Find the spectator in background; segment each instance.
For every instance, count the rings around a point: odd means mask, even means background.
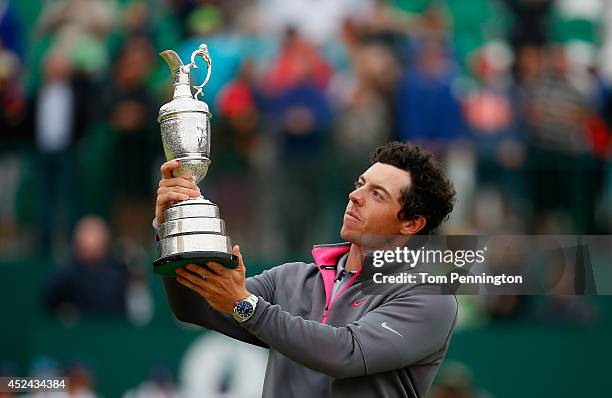
[[[554,6],[554,0],[502,0],[507,6],[513,17],[514,22],[510,34],[510,40],[514,50],[526,45],[544,45],[549,40],[550,30],[549,18]]]
[[[64,246],[78,217],[79,207],[79,196],[77,184],[77,149],[90,123],[93,104],[90,98],[94,92],[92,83],[88,76],[75,72],[68,53],[62,47],[54,47],[46,56],[43,66],[43,82],[33,97],[28,109],[29,125],[26,131],[33,132],[36,149],[39,177],[40,201],[39,205],[40,229],[40,247],[46,252],[58,246]]]
[[[517,93],[517,99],[520,105],[529,98],[531,88],[541,76],[543,72],[543,64],[544,56],[542,47],[534,45],[525,45],[518,48],[515,54],[513,68],[513,72]],[[516,114],[520,123],[525,123],[524,119],[525,113],[523,109],[519,109]]]
[[[232,230],[232,237],[237,241],[253,242],[260,232],[257,228],[258,222],[244,223],[245,219],[255,220],[257,213],[257,202],[252,199],[260,196],[256,191],[259,185],[255,173],[255,159],[260,139],[261,101],[259,89],[257,86],[255,64],[252,59],[246,59],[242,64],[236,78],[223,87],[217,99],[216,107],[217,113],[212,137],[214,166],[206,177],[206,194],[214,196],[215,201],[223,204],[224,218],[228,226],[241,226]]]
[[[405,77],[398,87],[395,109],[398,139],[405,141],[409,140],[423,145],[431,149],[444,152],[450,142],[465,137],[465,125],[458,99],[453,91],[453,83],[456,77],[454,67],[447,47],[443,42],[433,39],[424,39],[418,46],[414,58],[416,62],[406,73]]]
[[[16,210],[16,197],[21,175],[20,148],[26,140],[23,123],[25,108],[25,99],[20,85],[21,81],[21,75],[19,71],[21,65],[17,56],[14,52],[2,48],[0,43],[0,138],[2,142],[0,149],[0,196],[0,234],[3,238],[0,246],[13,246],[12,238],[16,236],[17,223]]]
[[[148,7],[147,3],[143,1],[132,1],[127,4],[123,14],[122,25],[122,33],[127,37],[141,37],[151,39],[153,38],[153,28],[151,18],[151,11]]]
[[[107,37],[116,22],[117,14],[114,1],[102,0],[56,0],[45,2],[35,32],[42,39],[49,38],[62,47],[71,58],[75,69],[90,74],[101,74],[108,65],[109,53],[107,46]]]
[[[520,171],[525,160],[525,150],[524,139],[518,131],[513,103],[512,81],[508,73],[512,58],[511,51],[500,42],[490,42],[473,54],[470,65],[475,80],[472,87],[463,100],[463,111],[476,152],[476,178],[479,184],[475,200],[474,212],[476,227],[480,230],[492,233],[504,228],[507,233],[513,230],[511,223],[504,223],[504,220],[517,220],[520,209],[521,194],[523,190]],[[497,211],[492,214],[488,210],[485,217],[479,209],[495,207]]]
[[[21,23],[16,14],[15,10],[8,0],[0,0],[0,48],[3,48],[16,55],[21,60],[23,57],[23,48],[22,37],[23,33]]]
[[[270,69],[264,84],[266,89],[275,94],[281,93],[290,89],[304,82],[305,74],[308,74],[307,79],[319,89],[323,89],[327,86],[333,70],[323,58],[318,48],[298,32],[296,28],[292,27],[288,27],[285,32],[283,44],[277,57]]]
[[[317,218],[321,216],[321,210],[325,205],[322,195],[322,185],[318,179],[322,165],[320,160],[329,141],[328,133],[331,121],[331,113],[324,90],[331,71],[323,61],[316,47],[303,38],[293,28],[286,31],[285,44],[267,77],[272,84],[264,86],[268,90],[267,105],[268,120],[276,129],[275,142],[281,174],[277,177],[279,192],[278,198],[283,197],[278,206],[281,223],[280,229],[284,229],[287,247],[291,253],[305,252],[310,249],[304,246],[305,237],[318,232],[315,227]],[[306,225],[302,221],[306,219],[314,221]],[[296,205],[300,206],[300,210],[296,212]]]
[[[221,91],[217,99],[217,108],[219,112],[219,127],[222,131],[216,139],[216,151],[220,152],[218,157],[235,157],[236,161],[223,167],[230,170],[236,168],[244,170],[248,168],[249,158],[257,142],[260,118],[261,95],[257,86],[255,64],[252,59],[246,59],[241,65],[237,77],[226,85]],[[224,161],[220,159],[216,163]]]
[[[581,153],[588,150],[583,128],[583,124],[586,113],[586,99],[571,82],[568,75],[568,60],[563,46],[554,44],[546,48],[546,58],[545,70],[534,83],[528,101],[526,110],[531,126],[529,139],[535,145],[555,151],[571,153]]]
[[[20,70],[21,64],[15,52],[4,48],[0,45],[0,130],[5,141],[4,144],[12,144],[20,138],[23,139],[24,137],[19,137],[22,133],[22,127],[21,123],[24,116],[25,100],[21,87],[21,77]]]
[[[151,11],[146,3],[142,1],[130,1],[122,8],[120,16],[118,19],[117,28],[113,30],[109,36],[108,43],[113,60],[118,56],[126,42],[132,38],[143,38],[141,39],[152,41],[154,37],[153,21],[151,19]]]
[[[382,0],[375,0],[369,12],[363,16],[362,28],[363,34],[363,41],[367,43],[378,43],[383,45],[389,49],[398,60],[403,60],[406,44],[408,40],[407,34],[412,27],[410,23],[411,21],[406,15],[401,13],[392,5],[388,1]],[[425,16],[421,19],[425,20]]]
[[[336,77],[331,91],[336,107],[337,116],[334,132],[334,143],[339,156],[352,159],[357,161],[367,155],[368,148],[379,146],[390,140],[391,136],[391,105],[387,99],[392,92],[399,76],[399,67],[389,48],[379,44],[368,44],[359,46],[353,55],[354,65],[350,72]],[[346,170],[346,174],[355,175],[356,170]],[[359,164],[356,168],[362,168],[363,164]]]
[[[113,1],[99,0],[54,0],[46,3],[42,11],[38,24],[38,30],[41,35],[56,35],[65,30],[75,30],[79,32],[79,35],[90,35],[100,40],[104,39],[114,25],[116,16],[116,12]]]
[[[53,275],[48,282],[44,292],[44,305],[47,310],[56,313],[65,320],[69,320],[82,314],[87,315],[123,315],[126,310],[126,292],[128,277],[125,266],[117,261],[110,252],[110,233],[107,224],[100,218],[93,216],[87,216],[79,221],[74,233],[74,252],[70,261]]]
[[[546,61],[543,72],[524,89],[523,102],[520,106],[525,118],[529,143],[528,156],[528,173],[531,201],[533,207],[532,228],[535,233],[553,232],[560,233],[572,231],[586,234],[593,226],[594,195],[590,172],[591,149],[585,134],[585,124],[587,113],[587,102],[585,96],[575,88],[568,76],[568,62],[564,48],[560,45],[552,45],[546,48]]]
[[[410,34],[417,42],[426,38],[443,41],[449,40],[451,31],[452,19],[447,8],[440,4],[433,2],[423,11],[423,14],[418,17],[410,27]],[[402,0],[395,0],[401,3],[410,3]]]
[[[113,166],[112,175],[119,176],[115,192],[120,193],[113,199],[113,223],[119,234],[138,242],[146,242],[147,232],[143,226],[148,216],[144,211],[151,189],[151,177],[153,160],[160,150],[159,128],[156,123],[157,103],[145,85],[152,66],[153,50],[149,41],[145,37],[135,36],[126,41],[117,58],[113,68],[111,81],[104,94],[103,106],[106,119],[110,122],[109,129],[112,139],[114,150],[112,163],[105,159],[100,160]]]
[[[398,85],[395,97],[394,114],[397,139],[416,143],[435,153],[441,161],[455,185],[458,193],[457,204],[446,228],[460,228],[466,226],[470,210],[469,205],[475,184],[473,152],[461,143],[466,137],[466,127],[455,83],[457,75],[448,42],[433,38],[425,37],[415,43],[415,51],[412,57],[414,64],[410,65],[403,78]]]

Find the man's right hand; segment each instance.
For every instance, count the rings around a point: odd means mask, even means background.
[[[179,161],[170,161],[163,164],[160,169],[161,170],[162,178],[159,183],[159,187],[157,191],[157,195],[155,213],[155,217],[159,227],[164,221],[164,211],[171,206],[181,201],[189,199],[191,197],[198,197],[202,194],[196,184],[190,179],[182,177],[172,177],[172,170],[177,168],[181,165]]]

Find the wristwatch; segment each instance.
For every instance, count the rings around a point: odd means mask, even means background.
[[[251,293],[249,296],[243,299],[238,301],[234,308],[233,313],[233,317],[240,323],[244,322],[252,317],[255,311],[256,305],[258,301],[258,297]]]

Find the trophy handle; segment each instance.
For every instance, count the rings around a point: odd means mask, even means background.
[[[207,74],[204,82],[200,85],[195,85],[196,91],[193,95],[193,98],[197,100],[199,95],[203,95],[203,88],[208,82],[211,75],[212,69],[212,62],[211,58],[209,54],[207,45],[202,43],[197,50],[194,51],[191,56],[191,62],[183,67],[185,72],[189,73],[191,69],[199,69],[195,61],[196,57],[200,56],[208,66],[207,70]]]

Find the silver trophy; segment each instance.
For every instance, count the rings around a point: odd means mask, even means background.
[[[184,65],[179,56],[173,50],[167,50],[160,53],[170,68],[174,82],[174,99],[160,108],[158,120],[160,124],[162,141],[166,160],[180,160],[180,166],[172,171],[173,176],[191,178],[197,184],[206,176],[210,162],[210,112],[207,104],[197,99],[210,77],[212,69],[212,62],[206,45],[202,44],[191,54],[191,64]],[[204,264],[209,261],[214,261],[234,269],[237,265],[237,258],[232,253],[231,240],[226,234],[224,221],[220,218],[219,207],[201,196],[180,202],[165,210],[164,215],[165,221],[160,227],[158,247],[161,257],[153,262],[155,272],[162,275],[175,276],[175,269],[190,263]],[[198,69],[195,60],[198,55],[204,60],[208,68],[206,78],[202,84],[195,86],[195,93],[192,94],[190,79],[191,68]]]

